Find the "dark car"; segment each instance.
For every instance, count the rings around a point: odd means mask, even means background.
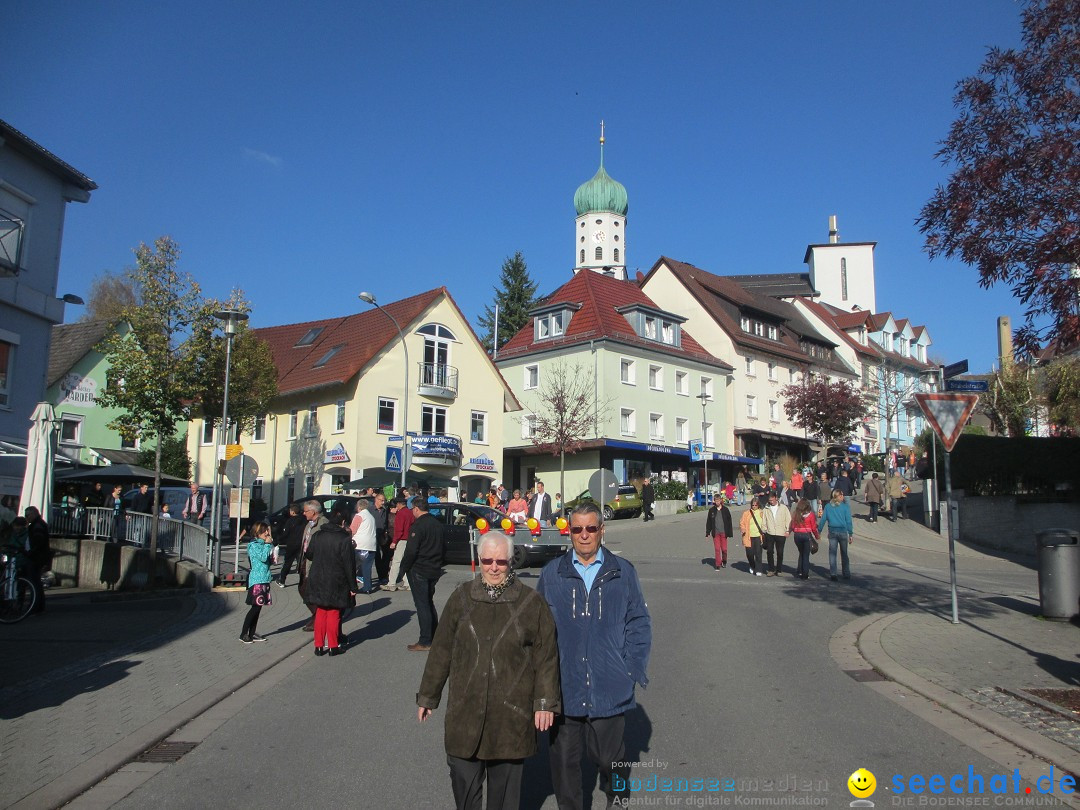
[[[302,504],[309,500],[316,500],[322,505],[324,513],[340,512],[346,515],[351,519],[356,510],[356,502],[361,499],[357,496],[337,494],[322,494],[297,499],[291,502],[300,506],[302,516]],[[283,507],[269,516],[269,522],[276,538],[281,528],[289,516],[288,507]]]
[[[440,503],[430,503],[429,511],[432,515],[444,522],[446,527],[445,560],[448,564],[467,564],[471,561],[470,532],[479,518],[483,518],[496,530],[500,529],[502,520],[508,518],[505,513],[485,505],[460,503]],[[511,538],[515,541],[514,552],[514,567],[520,569],[532,563],[544,562],[563,553],[565,549],[560,546],[535,545],[527,542],[528,535],[519,531]]]
[[[601,506],[605,521],[618,517],[640,517],[643,506],[639,492],[633,484],[618,485],[616,496]],[[581,503],[595,500],[587,489],[576,498],[569,501],[564,505],[564,512],[568,515],[570,511]]]

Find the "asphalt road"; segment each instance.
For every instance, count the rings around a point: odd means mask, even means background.
[[[853,618],[877,611],[922,610],[946,619],[950,612],[946,555],[856,541],[852,549],[854,579],[849,584],[828,581],[826,545],[813,559],[815,571],[810,581],[749,576],[740,545],[732,546],[731,569],[713,572],[701,513],[646,525],[638,521],[618,521],[608,527],[608,546],[637,565],[653,617],[654,637],[648,690],[639,690],[639,707],[628,718],[628,760],[640,763],[632,778],[731,780],[731,792],[672,792],[645,789],[637,795],[658,806],[734,806],[743,803],[849,806],[848,775],[863,766],[878,776],[877,806],[896,806],[897,797],[884,790],[893,775],[997,773],[1001,767],[845,674],[829,654],[830,636]],[[370,615],[346,624],[355,645],[344,656],[315,658],[306,647],[303,660],[262,693],[257,682],[245,687],[258,695],[179,761],[168,766],[116,806],[201,808],[214,799],[268,808],[323,807],[436,808],[453,806],[442,744],[442,712],[422,726],[416,720],[414,699],[425,657],[404,648],[417,637],[409,594],[374,596]],[[970,595],[982,592],[1031,594],[1035,572],[1010,562],[981,558],[960,560],[961,610],[978,610]],[[523,808],[554,808],[544,748],[525,766]],[[437,589],[439,602],[470,575],[464,567],[452,567]],[[788,569],[793,566],[796,551],[788,541]],[[603,807],[602,794],[595,792],[592,807]],[[525,582],[535,582],[535,571],[524,573]]]

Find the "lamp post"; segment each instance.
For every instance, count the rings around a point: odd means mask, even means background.
[[[708,460],[706,452],[707,439],[706,428],[706,404],[711,398],[707,391],[696,396],[701,400],[702,408],[702,445],[704,469],[704,488],[705,504],[707,507],[709,502],[708,477]]]
[[[391,320],[398,332],[405,359],[404,368],[404,389],[402,419],[402,456],[400,486],[403,491],[406,485],[406,473],[409,466],[411,454],[409,450],[411,443],[409,438],[407,421],[409,382],[409,363],[407,345],[400,326],[394,317],[377,302],[373,294],[365,291],[360,293],[358,297],[363,301],[374,306]]]
[[[224,309],[214,313],[214,317],[222,321],[227,344],[222,418],[219,427],[217,447],[221,448],[220,452],[224,455],[224,448],[227,442],[228,405],[231,363],[231,352],[233,341],[241,322],[248,320],[248,314],[237,310]],[[214,463],[214,477],[211,510],[211,525],[210,536],[214,537],[220,530],[220,518],[222,513],[220,501],[223,490],[221,482],[222,472],[216,449]],[[218,542],[214,559],[214,573],[216,579],[220,574],[220,544]]]

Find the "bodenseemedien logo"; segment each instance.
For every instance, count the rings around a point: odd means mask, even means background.
[[[865,768],[860,768],[849,776],[847,783],[849,791],[855,800],[850,803],[849,807],[875,807],[874,803],[868,799],[873,795],[878,785],[874,774]]]

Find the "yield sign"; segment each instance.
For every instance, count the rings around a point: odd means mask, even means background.
[[[951,452],[979,399],[978,395],[954,393],[917,393],[914,397],[931,426],[943,443],[947,452]]]

